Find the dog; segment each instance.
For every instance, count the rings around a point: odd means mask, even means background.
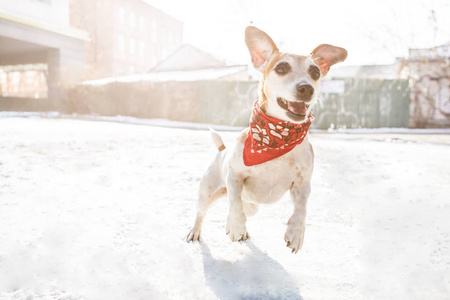
[[[189,242],[200,240],[202,224],[208,208],[219,198],[229,196],[229,210],[226,227],[226,232],[232,241],[246,241],[249,237],[246,227],[247,217],[256,214],[259,204],[269,204],[279,201],[288,190],[293,204],[293,214],[289,219],[284,237],[287,246],[295,254],[302,248],[304,238],[307,201],[311,191],[311,180],[314,162],[314,151],[308,139],[308,130],[313,118],[311,111],[318,98],[321,80],[326,76],[331,66],[346,59],[347,53],[346,49],[326,44],[318,45],[309,56],[305,56],[281,52],[268,34],[252,25],[245,29],[245,42],[248,48],[254,68],[262,73],[259,91],[259,98],[254,104],[249,127],[240,133],[233,147],[226,148],[221,138],[215,131],[211,129],[211,136],[219,152],[203,177],[200,183],[196,218],[194,226],[185,239]]]

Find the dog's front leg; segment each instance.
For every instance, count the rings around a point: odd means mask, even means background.
[[[302,246],[304,238],[305,227],[306,211],[306,206],[309,195],[311,190],[310,181],[303,180],[303,182],[297,186],[294,184],[291,188],[290,193],[291,199],[294,205],[294,211],[288,222],[287,229],[285,235],[285,240],[287,243],[287,247],[291,248],[293,253],[297,253]]]
[[[242,241],[247,240],[249,236],[246,229],[246,217],[243,210],[242,193],[244,183],[244,179],[239,176],[233,174],[229,174],[227,178],[227,186],[229,201],[230,201],[229,214],[227,220],[226,232],[229,236],[232,241]]]

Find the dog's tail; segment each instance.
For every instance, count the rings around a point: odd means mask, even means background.
[[[226,148],[221,137],[213,128],[209,127],[209,129],[213,142],[217,148],[219,152],[225,150]]]

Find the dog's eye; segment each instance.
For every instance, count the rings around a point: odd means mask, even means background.
[[[281,63],[277,65],[275,69],[275,72],[280,75],[284,75],[288,73],[291,69],[290,65],[287,63]]]
[[[321,74],[320,75],[320,71],[318,67],[313,65],[311,65],[309,69],[309,73],[311,77],[313,80],[317,80],[319,79]]]

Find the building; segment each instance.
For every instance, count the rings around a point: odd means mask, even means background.
[[[247,124],[251,111],[252,105],[256,98],[258,83],[249,79],[248,65],[227,65],[221,60],[191,45],[187,44],[180,47],[155,67],[148,72],[115,77],[104,78],[85,81],[80,85],[73,89],[70,95],[70,102],[79,104],[70,112],[80,114],[120,115],[144,118],[162,118],[180,121],[222,124],[230,124],[240,126]]]
[[[248,65],[227,65],[221,60],[189,44],[184,44],[175,51],[164,60],[151,69],[149,72],[132,74],[128,75],[83,81],[83,85],[103,85],[118,82],[126,82],[130,83],[141,82],[187,82],[210,81],[250,81]]]
[[[450,43],[436,47],[423,49],[410,49],[408,58],[402,61],[403,66],[402,71],[403,76],[410,79],[411,85],[410,125],[413,128],[435,128],[450,127]]]
[[[407,116],[402,111],[408,111],[408,128],[450,128],[450,42],[436,47],[416,49],[409,49],[409,54],[407,58],[397,58],[397,63],[390,65],[358,66],[347,66],[334,68],[330,79],[346,79],[346,103],[349,102],[350,94],[358,95],[358,84],[363,88],[365,98],[373,98],[373,92],[377,90],[385,90],[389,91],[391,86],[396,86],[397,91],[391,111],[392,119],[398,120]],[[387,108],[385,94],[377,96],[380,102],[378,106]],[[381,80],[392,80],[387,89],[380,88],[385,84]],[[402,104],[406,98],[406,93],[409,97],[408,107]],[[325,81],[322,86],[326,86],[328,82]],[[376,80],[371,82],[363,80]],[[395,89],[391,92],[395,94]]]
[[[118,0],[114,1],[106,0],[70,0],[70,21],[73,26],[89,32],[91,37],[91,42],[86,44],[86,55],[87,79],[91,79],[120,76],[146,72],[165,58],[182,44],[183,23],[155,8],[142,0]]]
[[[69,16],[69,0],[52,1],[48,0],[6,0],[0,2],[0,96],[5,97],[50,98],[55,99],[60,98],[62,89],[67,86],[79,81],[84,77],[84,43],[89,40],[89,36],[86,32],[70,27]]]

